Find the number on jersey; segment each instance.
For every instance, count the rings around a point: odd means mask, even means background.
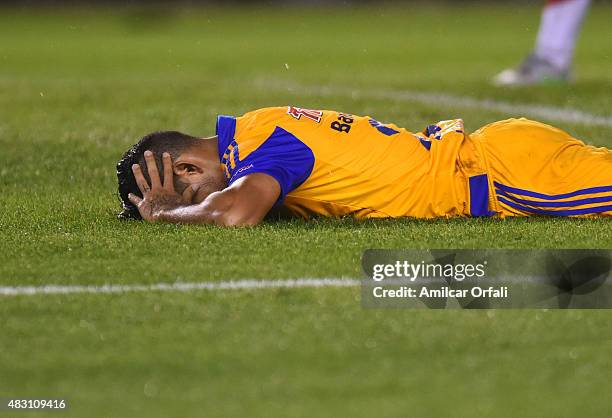
[[[289,106],[287,113],[295,118],[295,119],[300,120],[302,116],[311,120],[315,121],[316,123],[320,123],[323,113],[323,111],[306,109],[292,106]]]

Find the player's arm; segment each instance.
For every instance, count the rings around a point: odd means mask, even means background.
[[[280,186],[274,178],[266,174],[260,173],[254,173],[241,178],[224,190],[212,193],[203,202],[196,204],[190,204],[195,190],[189,186],[181,196],[174,189],[171,157],[166,152],[163,156],[164,172],[164,180],[162,184],[152,153],[146,152],[145,157],[149,176],[151,180],[150,186],[142,174],[140,165],[135,164],[132,168],[139,188],[143,195],[143,199],[133,194],[129,196],[130,201],[137,206],[140,213],[145,220],[152,222],[186,223],[195,224],[214,224],[224,226],[237,226],[256,225],[264,218],[277,200],[280,194]]]
[[[280,187],[275,179],[264,173],[254,173],[240,179],[224,190],[212,193],[203,201],[199,204],[179,207],[174,209],[161,211],[158,220],[173,223],[190,223],[194,224],[205,223],[226,226],[240,226],[255,225],[262,221],[277,200],[280,192]]]

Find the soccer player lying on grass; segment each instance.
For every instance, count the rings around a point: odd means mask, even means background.
[[[511,119],[490,124],[469,135],[465,133],[461,120],[444,121],[427,127],[423,132],[412,133],[393,124],[383,124],[369,117],[361,117],[339,112],[311,110],[289,106],[256,110],[241,117],[218,116],[216,137],[199,138],[176,132],[159,132],[148,135],[126,152],[117,166],[119,193],[123,207],[120,218],[179,223],[230,225],[253,225],[262,221],[271,210],[281,208],[294,216],[305,217],[316,215],[339,217],[349,215],[357,218],[410,217],[416,218],[549,215],[556,216],[612,216],[612,150],[587,145],[556,128],[526,119]]]

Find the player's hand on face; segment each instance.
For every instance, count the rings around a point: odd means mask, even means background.
[[[142,194],[142,198],[133,194],[129,194],[128,198],[138,209],[143,219],[152,222],[159,220],[160,216],[164,210],[174,209],[181,206],[191,204],[195,190],[191,187],[187,187],[182,195],[175,191],[173,177],[174,177],[172,161],[169,153],[163,153],[162,157],[163,165],[164,180],[162,184],[154,156],[151,151],[145,151],[144,155],[151,184],[149,184],[142,173],[142,169],[139,164],[133,164],[132,169],[137,184]]]

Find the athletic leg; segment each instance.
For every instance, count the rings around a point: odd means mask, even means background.
[[[561,130],[545,124],[524,119],[511,119],[489,125],[470,135],[485,157],[486,170],[489,176],[490,189],[494,192],[496,206],[495,210],[502,216],[550,215],[555,216],[612,216],[612,151],[605,148],[597,148],[586,144]]]
[[[583,20],[591,0],[548,0],[543,10],[535,48],[519,67],[505,70],[494,78],[494,83],[501,86],[524,85],[534,84],[552,81],[569,81],[575,47]]]
[[[581,25],[591,0],[549,0],[543,11],[539,30],[536,42],[535,54],[539,57],[549,62],[560,71],[568,71],[571,66],[575,47],[578,37]]]

